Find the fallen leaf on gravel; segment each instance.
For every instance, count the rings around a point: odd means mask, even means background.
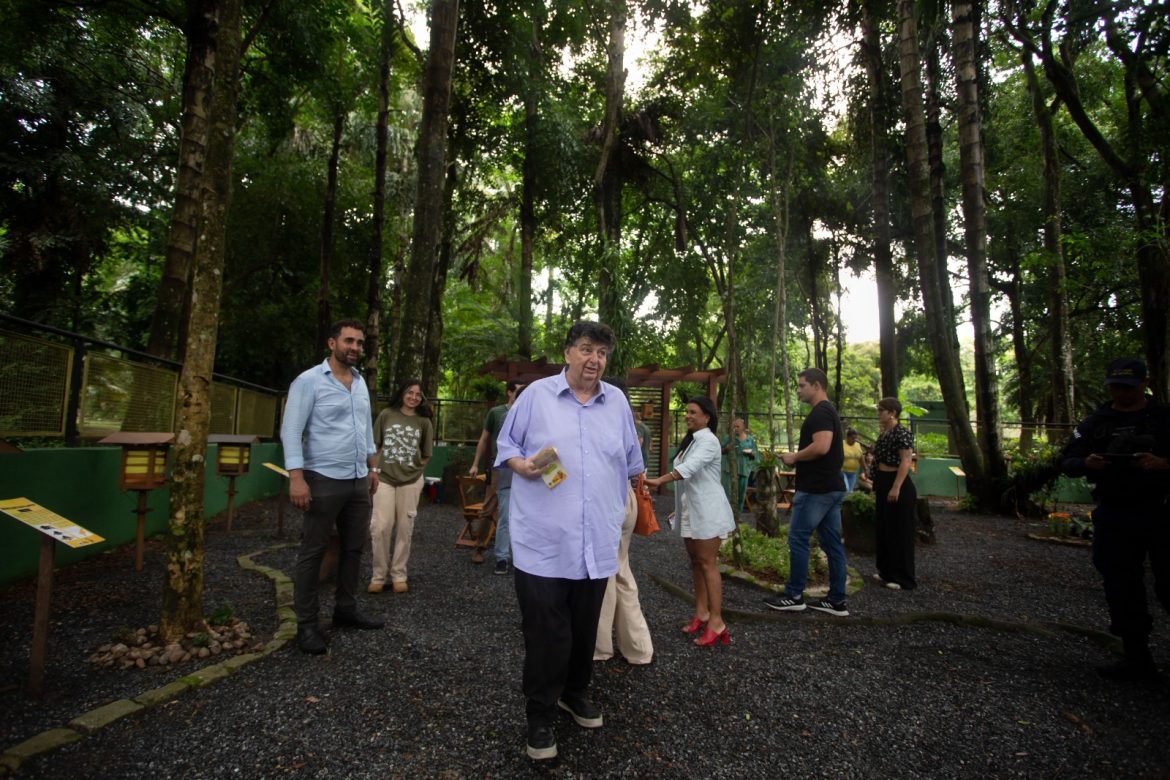
[[[308,696],[307,698],[306,696],[306,701],[310,703],[317,703],[321,700],[317,697],[313,696]]]

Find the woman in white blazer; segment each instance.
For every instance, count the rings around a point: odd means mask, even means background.
[[[684,416],[687,433],[680,444],[671,472],[646,481],[647,486],[656,487],[674,481],[683,481],[680,489],[676,491],[677,518],[690,560],[695,594],[695,606],[692,620],[681,630],[689,634],[703,632],[693,643],[700,646],[729,643],[729,633],[721,615],[722,582],[717,563],[717,555],[721,542],[735,529],[735,519],[721,480],[721,447],[716,435],[719,413],[710,398],[700,396],[689,399]]]

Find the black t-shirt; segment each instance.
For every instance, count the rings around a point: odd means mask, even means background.
[[[815,405],[801,426],[799,449],[803,449],[812,443],[814,434],[823,431],[831,431],[834,435],[829,451],[824,455],[813,460],[797,462],[795,467],[796,475],[796,489],[802,492],[815,493],[826,493],[846,490],[841,471],[844,459],[842,426],[839,415],[834,407],[827,399]]]

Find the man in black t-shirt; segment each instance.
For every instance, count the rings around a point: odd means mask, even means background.
[[[1094,529],[1092,560],[1101,575],[1111,620],[1110,631],[1122,639],[1124,656],[1118,663],[1097,668],[1101,675],[1113,680],[1140,681],[1153,679],[1158,674],[1147,642],[1152,626],[1144,578],[1146,557],[1150,559],[1156,597],[1170,612],[1170,526],[1167,522],[1167,489],[1166,470],[1170,470],[1170,410],[1147,396],[1147,368],[1139,359],[1123,358],[1108,364],[1105,380],[1111,399],[1078,425],[1063,452],[1062,471],[1071,476],[1084,476],[1092,485],[1096,505],[1092,514]]]
[[[807,579],[810,537],[815,530],[828,559],[830,584],[827,598],[809,602],[808,607],[836,616],[848,616],[845,594],[846,580],[846,558],[842,540],[840,508],[846,493],[841,469],[844,461],[842,425],[837,410],[827,399],[827,376],[820,368],[809,368],[798,374],[798,398],[812,407],[802,425],[798,451],[779,455],[785,466],[795,466],[795,494],[792,501],[788,539],[790,572],[783,597],[765,599],[766,606],[781,611],[803,611],[806,607],[803,593]]]

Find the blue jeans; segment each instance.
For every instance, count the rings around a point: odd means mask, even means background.
[[[792,503],[788,539],[790,559],[790,575],[784,591],[788,597],[795,598],[803,594],[807,579],[809,556],[809,541],[815,529],[821,547],[827,555],[829,568],[829,585],[828,600],[835,604],[843,604],[846,598],[846,558],[842,540],[840,507],[845,496],[844,490],[821,494],[796,491]]]
[[[846,487],[846,493],[850,493],[855,490],[858,472],[842,472]]]
[[[497,487],[498,516],[496,529],[494,550],[496,560],[510,561],[511,557],[510,548],[510,538],[508,516],[510,493],[510,487]]]

